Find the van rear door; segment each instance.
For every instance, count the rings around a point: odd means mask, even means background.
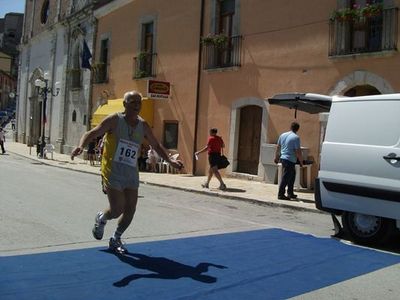
[[[268,98],[268,102],[272,105],[277,105],[286,107],[295,110],[295,119],[297,116],[297,110],[313,114],[325,112],[329,112],[332,102],[332,97],[324,95],[311,93],[286,93],[284,94],[278,94],[272,97],[273,98]]]

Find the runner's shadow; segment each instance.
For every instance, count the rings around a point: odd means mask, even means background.
[[[207,272],[209,267],[213,267],[221,269],[228,268],[224,266],[211,263],[200,263],[195,267],[183,264],[164,257],[153,257],[137,253],[118,254],[108,250],[99,250],[101,251],[113,254],[122,262],[130,265],[135,268],[147,270],[153,272],[146,274],[132,274],[112,284],[117,287],[123,287],[128,285],[132,281],[142,278],[171,279],[190,278],[197,281],[210,284],[216,282],[217,278],[212,276],[201,274]]]

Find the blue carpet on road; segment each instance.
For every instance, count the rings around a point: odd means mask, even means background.
[[[316,237],[278,229],[261,230],[170,240],[131,244],[127,245],[131,254],[119,256],[107,252],[104,248],[95,248],[25,255],[0,257],[0,299],[97,299],[163,299],[284,299],[318,289],[392,265],[400,262],[399,256],[343,244],[333,239]]]

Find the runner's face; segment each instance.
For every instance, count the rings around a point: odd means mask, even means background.
[[[131,100],[127,103],[125,103],[125,107],[127,111],[137,114],[139,114],[139,113],[141,109],[142,103],[140,99],[129,99]]]

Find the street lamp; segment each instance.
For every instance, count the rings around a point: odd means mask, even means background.
[[[49,81],[50,77],[48,72],[46,72],[43,77],[36,79],[34,83],[35,85],[38,89],[38,93],[43,97],[42,114],[42,131],[40,147],[40,152],[39,156],[44,159],[45,137],[45,133],[46,113],[47,95],[50,94],[54,97],[56,97],[59,93],[60,89],[59,85],[61,84],[58,82],[55,83],[55,94],[53,89],[49,87]]]

